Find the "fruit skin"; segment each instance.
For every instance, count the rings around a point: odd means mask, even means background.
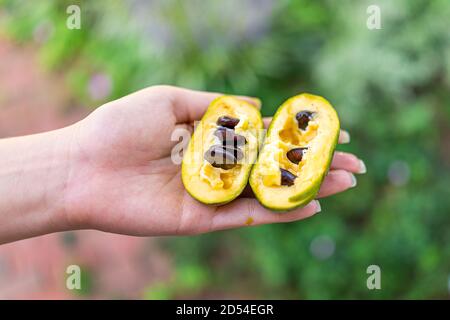
[[[216,200],[218,199],[212,199],[206,194],[200,194],[196,192],[195,188],[191,188],[189,184],[189,180],[188,165],[186,165],[185,160],[186,155],[192,147],[193,138],[198,128],[193,133],[189,142],[189,145],[185,152],[182,163],[182,168],[181,177],[186,190],[193,198],[202,203],[210,205],[223,205],[232,201],[241,194],[247,184],[251,169],[253,164],[256,160],[257,156],[257,152],[262,144],[263,138],[261,132],[263,128],[263,123],[261,114],[258,108],[247,102],[231,96],[221,96],[212,101],[201,120],[202,124],[209,116],[214,116],[214,107],[224,100],[238,101],[240,103],[253,110],[256,134],[257,134],[256,139],[256,151],[254,155],[254,159],[250,159],[252,164],[249,164],[241,183],[237,189],[227,195],[226,199]]]
[[[331,142],[330,152],[327,155],[327,161],[320,176],[312,182],[310,187],[300,194],[293,195],[287,199],[291,202],[289,206],[285,206],[279,207],[266,202],[261,196],[257,189],[256,172],[257,164],[254,165],[250,174],[249,182],[258,201],[266,208],[272,211],[281,213],[286,212],[305,206],[315,198],[329,170],[335,149],[337,145],[339,137],[340,129],[339,119],[336,112],[328,101],[323,97],[306,93],[303,93],[292,97],[285,101],[277,110],[272,119],[272,122],[267,131],[266,137],[270,136],[271,132],[276,129],[272,125],[275,121],[282,113],[285,107],[289,106],[294,100],[302,97],[306,97],[318,100],[330,106],[336,115],[337,129]],[[259,154],[260,156],[264,149],[264,142]],[[259,156],[257,161],[259,161]]]

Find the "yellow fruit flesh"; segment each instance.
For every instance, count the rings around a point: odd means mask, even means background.
[[[196,128],[183,159],[182,168],[182,180],[188,192],[195,198],[202,202],[210,204],[218,204],[230,201],[239,195],[246,184],[251,166],[254,162],[256,158],[258,150],[260,129],[262,128],[262,122],[259,110],[247,102],[228,96],[224,96],[213,101],[201,121]],[[217,119],[222,116],[228,116],[240,119],[239,124],[234,128],[235,133],[245,137],[248,142],[244,145],[239,147],[244,156],[233,169],[226,170],[214,167],[204,159],[204,153],[213,145],[221,144],[219,140],[214,134],[217,128]]]
[[[254,166],[250,180],[251,185],[261,203],[267,207],[279,210],[285,210],[302,205],[311,200],[311,193],[316,193],[324,175],[328,169],[329,164],[335,145],[336,138],[339,132],[339,122],[336,112],[326,100],[318,96],[303,94],[290,99],[282,105],[274,117],[256,165]],[[309,123],[305,131],[300,130],[295,116],[299,111],[309,111],[314,113],[313,119]],[[290,149],[301,148],[309,148],[304,152],[302,160],[297,165],[291,162],[285,155]],[[281,175],[280,168],[285,169],[297,176],[292,186],[281,186]]]

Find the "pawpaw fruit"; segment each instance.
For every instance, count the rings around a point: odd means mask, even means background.
[[[340,125],[337,113],[327,100],[319,96],[304,93],[290,98],[279,107],[269,127],[267,134],[256,163],[252,169],[249,182],[256,197],[263,206],[276,211],[286,211],[305,205],[314,199],[328,171],[338,139],[340,130]]]
[[[263,124],[260,112],[255,106],[243,100],[230,96],[223,96],[213,100],[206,112],[196,127],[183,156],[182,165],[182,180],[186,190],[194,198],[203,203],[215,205],[224,204],[233,200],[241,193],[247,184],[252,165],[255,163],[262,140]]]

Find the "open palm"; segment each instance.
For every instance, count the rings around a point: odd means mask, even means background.
[[[179,142],[170,140],[174,129],[180,128],[191,130],[193,121],[200,119],[211,101],[221,94],[195,91],[167,86],[155,86],[140,91],[102,106],[85,119],[75,125],[75,132],[70,153],[71,166],[66,189],[66,204],[68,217],[75,226],[82,228],[93,228],[112,232],[136,235],[162,235],[193,234],[254,224],[258,224],[293,221],[309,217],[320,210],[319,202],[314,201],[305,207],[285,214],[274,213],[262,207],[250,194],[248,198],[244,196],[226,205],[215,207],[202,204],[190,197],[184,189],[180,175],[180,165],[174,164],[171,158],[172,147]],[[336,152],[331,169],[322,186],[319,196],[325,196],[343,191],[355,185],[356,181],[350,172],[360,173],[364,170],[362,163],[354,155]],[[254,104],[258,106],[257,100],[251,98],[241,97]]]

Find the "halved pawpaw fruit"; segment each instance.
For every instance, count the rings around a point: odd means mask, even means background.
[[[287,211],[305,205],[314,199],[329,168],[338,139],[340,128],[338,114],[327,100],[319,96],[308,94],[300,94],[289,99],[279,107],[268,130],[267,135],[257,161],[252,170],[250,178],[250,184],[257,198],[263,206],[276,211]]]
[[[256,160],[262,137],[263,124],[260,112],[256,107],[245,101],[229,96],[222,96],[212,102],[201,120],[197,125],[183,157],[182,166],[182,180],[186,190],[193,197],[201,202],[208,204],[223,204],[233,200],[241,193],[247,183],[251,168]]]

